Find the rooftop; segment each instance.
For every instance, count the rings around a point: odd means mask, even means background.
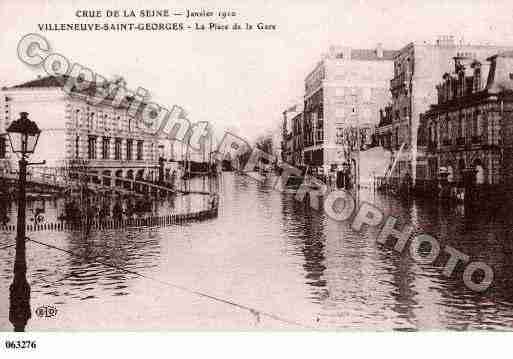
[[[351,49],[351,60],[370,61],[391,61],[396,55],[399,52],[395,50],[388,50],[382,49],[382,57],[378,56],[378,51],[375,49]]]
[[[63,87],[67,80],[69,76],[64,75],[60,76],[54,76],[38,77],[37,79],[33,80],[17,85],[8,88],[8,89],[23,88],[36,88],[59,87]]]
[[[59,76],[53,76],[39,77],[36,79],[17,85],[9,87],[3,89],[9,90],[13,89],[42,88],[63,88],[69,78],[66,74]],[[95,81],[82,83],[82,90],[74,86],[71,90],[71,96],[76,96],[80,97],[84,96],[89,97],[93,97],[97,96],[97,88],[101,92],[108,90],[110,91],[109,87],[112,83],[116,83],[116,81],[109,81],[98,84]],[[110,93],[107,96],[101,95],[102,101],[106,104],[112,104],[115,98],[116,92]],[[120,107],[126,107],[134,100],[133,96],[127,94],[121,102]],[[148,104],[143,101],[142,105],[143,107]]]

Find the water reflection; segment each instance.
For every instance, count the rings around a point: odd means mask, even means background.
[[[37,253],[50,255],[49,261],[57,263],[59,270],[39,264],[40,268],[36,268],[32,274],[34,292],[56,298],[54,304],[65,304],[71,299],[86,300],[106,297],[104,295],[121,296],[130,294],[130,280],[139,277],[138,274],[150,271],[157,266],[155,259],[160,256],[160,239],[157,233],[141,235],[136,231],[129,231],[120,230],[108,232],[94,232],[87,235],[78,232],[65,234],[63,238],[59,238],[58,242],[65,244],[62,248],[67,252],[55,251],[50,252],[44,247],[31,247]]]
[[[61,222],[74,223],[80,223],[85,220],[92,222],[100,222],[176,214],[190,213],[192,211],[197,211],[207,208],[208,202],[207,195],[194,194],[180,194],[155,198],[113,195],[107,194],[90,196],[82,198],[77,196],[60,198],[50,197],[44,197],[28,199],[27,204],[27,225],[36,225]],[[6,199],[2,201],[0,197],[0,225],[15,225],[17,206],[15,201]]]
[[[305,271],[305,283],[313,287],[311,295],[311,299],[319,303],[323,301],[328,295],[324,273],[326,267],[324,263],[325,259],[325,242],[323,217],[313,210],[305,207],[303,203],[296,201],[293,196],[283,196],[282,209],[282,219],[284,226],[284,235],[293,236],[294,240],[294,244],[297,248],[297,253],[301,253],[304,258],[304,262],[303,267]]]
[[[399,200],[363,190],[360,198],[371,202],[398,218],[401,225],[411,222],[419,231],[429,233],[440,240],[442,248],[449,245],[477,260],[484,261],[493,267],[495,275],[493,287],[483,293],[472,292],[463,285],[461,267],[448,279],[441,274],[449,255],[443,253],[434,264],[422,265],[414,262],[407,251],[398,254],[390,245],[376,244],[376,230],[371,228],[359,233],[352,231],[348,223],[333,221],[320,212],[306,208],[289,194],[278,193],[271,188],[272,181],[262,184],[243,176],[225,173],[219,187],[221,192],[219,217],[205,222],[147,230],[124,230],[84,233],[48,233],[38,239],[68,251],[62,252],[29,243],[27,247],[30,282],[35,302],[60,306],[67,312],[79,311],[85,303],[99,309],[89,313],[92,319],[104,315],[112,326],[138,329],[144,319],[160,329],[175,329],[173,306],[178,305],[171,294],[172,306],[162,298],[168,289],[149,287],[148,280],[133,273],[140,273],[164,282],[174,282],[308,323],[318,328],[383,330],[464,329],[510,329],[513,325],[513,244],[511,240],[513,228],[512,206],[505,204],[496,208],[449,206],[423,200]],[[212,313],[207,302],[190,307],[193,297],[183,302],[191,321],[198,315],[198,329],[207,326],[208,318],[217,323],[227,323],[236,317],[233,312],[202,316],[196,313]],[[12,268],[12,250],[0,252],[1,296],[5,298]],[[195,205],[195,198],[178,199],[172,204],[164,200],[156,204],[156,211],[174,206],[175,210]],[[62,203],[46,202],[45,218],[51,218]],[[137,319],[127,316],[117,304],[140,309]],[[68,319],[72,328],[80,328],[84,321]],[[107,303],[114,303],[106,315],[100,308]],[[253,322],[247,326],[237,321],[240,329],[253,328]],[[156,315],[149,310],[152,305],[159,309]]]
[[[401,225],[412,223],[419,232],[429,233],[440,240],[442,248],[449,245],[470,256],[472,261],[484,261],[493,267],[495,274],[494,286],[484,293],[472,292],[464,286],[462,279],[463,266],[458,267],[450,279],[441,275],[449,254],[443,254],[433,265],[419,265],[411,259],[407,250],[402,253],[395,252],[391,246],[376,244],[375,239],[377,235],[375,230],[369,229],[360,234],[353,233],[347,223],[337,223],[327,218],[321,213],[307,213],[302,205],[287,199],[283,201],[282,221],[287,222],[284,233],[296,239],[293,244],[300,247],[303,255],[306,283],[311,286],[312,300],[322,305],[321,318],[329,327],[408,330],[429,329],[508,328],[512,327],[513,303],[511,280],[513,245],[510,240],[512,229],[511,207],[501,209],[453,207],[440,203],[414,200],[406,201],[382,196],[364,191],[361,198],[375,203],[386,212],[399,218]]]

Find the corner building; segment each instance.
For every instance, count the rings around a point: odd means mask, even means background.
[[[466,44],[457,44],[452,36],[443,36],[433,44],[422,42],[412,42],[400,50],[394,58],[393,78],[390,82],[390,89],[392,96],[391,111],[392,125],[385,131],[391,139],[391,146],[394,151],[394,157],[397,161],[391,176],[397,178],[402,178],[407,172],[414,178],[422,179],[426,177],[428,165],[426,156],[417,149],[417,141],[420,115],[429,109],[429,106],[437,102],[437,92],[436,87],[441,77],[446,73],[450,73],[453,67],[453,58],[460,56],[472,58],[484,63],[487,58],[497,53],[513,49],[512,47],[489,46]]]
[[[323,55],[322,59],[308,75],[305,80],[305,85],[303,122],[303,156],[304,164],[316,168],[322,167],[325,172],[347,161],[344,157],[342,135],[345,128],[350,127],[359,127],[363,129],[372,129],[380,123],[379,110],[390,101],[389,82],[393,74],[393,61],[396,51],[383,49],[379,44],[376,49],[354,49],[347,47],[331,47],[328,54]]]
[[[509,193],[505,191],[496,191],[511,189],[513,182],[513,51],[492,56],[484,64],[474,58],[458,56],[454,58],[454,71],[444,74],[442,81],[437,87],[438,101],[421,118],[418,146],[426,153],[428,169],[424,182],[427,188],[436,185],[441,170],[446,173],[449,185],[456,189],[464,187],[465,173],[471,173],[473,177],[471,182],[477,185],[477,189],[487,193]]]
[[[0,165],[3,170],[12,171],[17,165],[17,157],[12,154],[9,146],[5,145],[8,140],[5,131],[11,122],[18,118],[20,112],[28,112],[30,119],[36,122],[42,131],[36,151],[31,157],[31,161],[36,162],[46,160],[46,165],[39,168],[40,171],[52,171],[69,166],[75,162],[86,166],[89,172],[129,179],[155,180],[158,176],[158,156],[157,137],[147,132],[138,118],[139,114],[134,118],[128,116],[127,109],[133,98],[125,98],[119,106],[113,106],[109,99],[93,105],[86,101],[94,89],[89,89],[85,92],[74,92],[70,95],[63,90],[63,86],[66,81],[66,77],[44,77],[18,85],[2,89],[0,93],[0,104],[4,111],[0,119],[0,134],[2,149],[0,153]]]

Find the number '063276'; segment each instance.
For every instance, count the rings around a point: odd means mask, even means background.
[[[37,347],[36,343],[35,341],[25,340],[6,340],[5,343],[5,348],[8,349],[36,349]]]

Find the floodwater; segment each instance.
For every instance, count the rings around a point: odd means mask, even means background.
[[[321,211],[311,210],[294,200],[293,195],[276,192],[269,184],[262,184],[242,175],[224,173],[220,185],[220,206],[218,219],[160,228],[140,228],[89,233],[43,232],[30,233],[29,237],[39,242],[27,242],[28,279],[32,289],[31,296],[32,316],[26,330],[160,330],[183,329],[309,329],[366,330],[509,329],[513,327],[512,239],[513,219],[506,205],[486,209],[443,206],[437,202],[405,201],[383,196],[366,189],[362,190],[360,198],[374,204],[400,219],[400,223],[412,223],[418,230],[439,238],[442,248],[449,245],[475,260],[483,261],[493,267],[495,276],[492,287],[483,293],[476,293],[466,288],[462,280],[462,268],[458,267],[450,279],[441,274],[448,257],[443,255],[431,265],[419,264],[411,259],[408,250],[398,254],[390,245],[376,244],[376,230],[370,229],[356,234],[347,223],[334,221]],[[0,330],[12,330],[8,318],[8,289],[12,279],[14,247],[0,250]],[[34,314],[35,309],[46,304],[59,310],[53,318],[40,318]],[[0,233],[2,246],[13,242],[12,234]]]

